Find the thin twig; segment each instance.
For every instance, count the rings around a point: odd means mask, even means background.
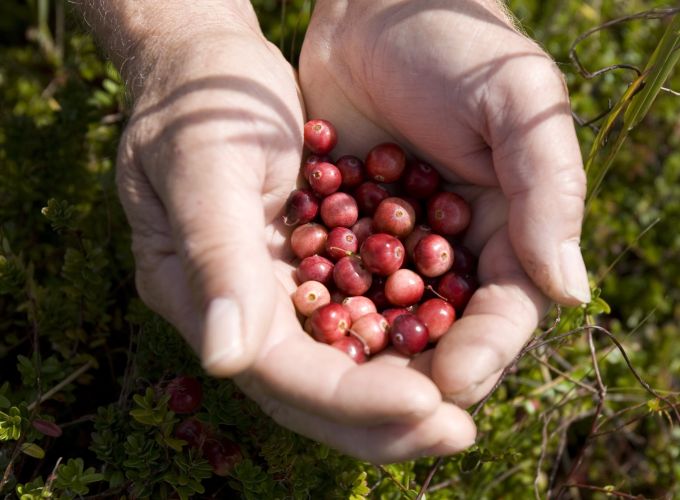
[[[32,410],[36,406],[49,399],[88,370],[94,366],[94,362],[90,360],[56,385],[40,397],[28,405],[28,410]]]

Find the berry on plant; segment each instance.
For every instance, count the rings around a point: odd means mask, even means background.
[[[201,406],[203,395],[202,385],[195,377],[187,376],[178,376],[169,382],[165,391],[168,396],[169,394],[168,408],[175,413],[180,414],[188,414],[197,411]]]
[[[208,436],[208,434],[204,424],[194,417],[190,417],[182,421],[175,427],[174,436],[187,442],[190,447],[200,449],[203,445]]]
[[[214,474],[224,477],[230,475],[236,465],[243,460],[243,456],[240,447],[234,442],[229,439],[223,437],[219,439],[208,439],[203,446],[203,455],[212,467]]]

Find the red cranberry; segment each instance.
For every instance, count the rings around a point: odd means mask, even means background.
[[[363,162],[357,157],[350,155],[345,155],[338,159],[335,163],[342,175],[342,187],[346,189],[351,189],[356,187],[364,181],[364,169]]]
[[[353,254],[357,252],[358,246],[357,238],[351,230],[345,227],[336,227],[329,232],[326,242],[326,252],[332,259],[337,260],[345,256]]]
[[[389,197],[382,201],[378,206],[374,214],[374,231],[391,234],[398,237],[405,237],[413,231],[415,224],[415,212],[413,208],[409,203],[402,199],[397,197]]]
[[[404,191],[413,197],[422,199],[431,197],[440,188],[441,178],[438,172],[430,165],[421,161],[417,161],[408,166],[401,181]]]
[[[377,312],[375,304],[368,298],[364,296],[353,296],[344,298],[341,303],[349,312],[353,323],[360,318],[368,314]]]
[[[416,311],[416,315],[428,329],[429,335],[429,339],[432,343],[436,341],[447,332],[456,319],[455,309],[446,301],[438,298],[434,298],[426,301],[421,304]]]
[[[353,194],[361,213],[365,215],[372,216],[380,203],[382,201],[390,196],[389,192],[384,187],[372,182],[364,182],[356,188]]]
[[[319,255],[313,255],[303,259],[300,263],[296,271],[296,275],[299,283],[303,283],[307,281],[318,281],[328,287],[332,282],[332,273],[334,265],[331,261]]]
[[[405,251],[403,245],[396,237],[383,233],[377,233],[368,237],[365,242],[361,245],[360,254],[365,267],[371,272],[386,276],[391,274],[400,268],[403,263],[405,255]]]
[[[311,190],[303,189],[299,189],[292,192],[288,199],[286,207],[286,213],[284,216],[284,222],[286,225],[293,226],[306,223],[312,221],[316,216],[319,210],[319,200]]]
[[[368,348],[370,353],[374,354],[381,351],[387,346],[389,339],[388,334],[389,324],[385,318],[380,314],[374,312],[363,316],[353,323],[351,331],[362,339]]]
[[[342,180],[340,171],[333,164],[322,162],[316,164],[311,170],[307,180],[314,192],[322,196],[326,196],[335,192],[339,189]]]
[[[332,163],[330,156],[325,155],[323,156],[312,154],[305,159],[302,170],[303,175],[305,180],[307,181],[312,170],[316,164],[324,162],[327,163]]]
[[[330,228],[337,227],[350,227],[356,223],[358,219],[358,208],[357,203],[351,195],[340,192],[336,192],[323,199],[320,209],[321,217],[325,225]]]
[[[208,435],[207,431],[203,423],[192,417],[184,420],[175,427],[174,436],[187,442],[190,447],[200,449],[203,445]]]
[[[370,178],[379,182],[384,182],[388,183],[397,181],[401,177],[406,165],[406,156],[402,148],[396,144],[392,143],[384,143],[375,147],[368,153],[365,163],[366,172]]]
[[[239,446],[232,441],[226,438],[222,438],[218,440],[214,439],[210,439],[205,442],[203,446],[203,454],[206,460],[211,464],[214,474],[223,477],[230,475],[236,465],[242,461],[243,457]]]
[[[372,275],[364,266],[360,258],[354,255],[341,258],[335,265],[333,273],[334,280],[336,285],[339,290],[351,296],[362,295],[370,288],[372,280]]]
[[[335,146],[337,142],[337,133],[334,126],[328,121],[320,119],[307,121],[304,126],[304,143],[307,148],[315,154],[324,155],[329,153]]]
[[[409,311],[405,308],[390,308],[382,311],[382,315],[387,321],[391,327],[395,319],[402,314],[409,314]]]
[[[451,270],[457,274],[462,275],[470,275],[474,274],[477,264],[477,260],[474,254],[466,247],[461,244],[452,244],[454,255],[454,261]]]
[[[382,310],[388,308],[392,305],[387,298],[385,294],[385,286],[386,278],[378,275],[374,275],[371,286],[365,294],[365,296],[372,300],[378,310]]]
[[[363,364],[366,360],[365,346],[360,340],[352,336],[347,336],[339,339],[331,344],[331,346],[345,353],[358,364]]]
[[[330,344],[344,337],[351,324],[351,319],[348,311],[341,304],[330,303],[315,310],[311,317],[311,322],[313,337],[318,341]]]
[[[429,226],[420,224],[422,225],[417,225],[414,229],[407,237],[404,244],[407,255],[412,262],[414,259],[414,252],[415,248],[422,238],[430,234],[432,234],[432,230]]]
[[[414,261],[417,269],[423,276],[430,277],[436,277],[444,274],[452,267],[454,255],[450,243],[443,237],[436,234],[431,234],[422,238],[415,248],[414,253]]]
[[[331,302],[330,293],[326,287],[321,283],[317,281],[308,281],[303,283],[297,288],[292,297],[293,303],[297,311],[304,316],[311,316],[315,310]]]
[[[43,435],[56,438],[61,436],[63,432],[60,426],[53,422],[42,419],[35,418],[31,422],[32,426],[39,432]]]
[[[291,246],[294,253],[298,258],[303,259],[313,255],[323,253],[327,237],[327,231],[322,225],[314,223],[307,223],[296,228],[291,235]]]
[[[469,301],[472,295],[478,286],[476,279],[471,276],[463,276],[450,272],[441,277],[437,289],[438,294],[448,301],[455,308],[458,313],[461,313]]]
[[[390,331],[390,336],[392,343],[397,351],[405,355],[410,356],[418,353],[424,350],[428,342],[429,334],[426,326],[413,314],[403,314],[394,319]]]
[[[385,285],[385,294],[390,303],[397,306],[404,307],[417,303],[422,297],[424,290],[424,283],[421,277],[413,271],[406,269],[399,269],[387,278]]]
[[[178,376],[169,382],[166,388],[166,394],[169,394],[168,408],[175,413],[180,414],[186,414],[196,412],[200,407],[202,402],[203,394],[202,385],[196,378],[189,376]]]
[[[352,230],[356,236],[359,248],[363,243],[373,232],[373,222],[372,218],[368,217],[362,217],[352,226]]]
[[[471,216],[470,208],[467,202],[461,197],[454,193],[448,192],[439,192],[429,200],[427,209],[428,223],[432,228],[436,232],[443,235],[454,235],[459,233],[466,229],[469,224]]]
[[[402,199],[408,203],[414,209],[415,217],[416,222],[423,220],[423,208],[420,200],[410,196],[402,196]]]

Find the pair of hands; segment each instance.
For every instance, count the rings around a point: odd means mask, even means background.
[[[137,98],[135,111],[120,146],[118,168],[119,193],[132,228],[138,292],[147,304],[174,324],[200,356],[206,370],[215,376],[229,376],[279,424],[367,461],[386,462],[458,452],[475,442],[475,425],[463,408],[481,399],[533,332],[551,299],[569,306],[590,300],[587,276],[578,245],[582,219],[585,179],[564,83],[554,64],[535,43],[518,33],[496,1],[318,0],[303,46],[300,64],[300,95],[295,73],[276,48],[266,41],[253,19],[175,43],[171,56],[159,57]],[[341,135],[336,154],[364,154],[378,142],[393,141],[435,166],[472,205],[473,218],[464,243],[479,256],[479,286],[464,314],[434,349],[410,360],[393,353],[383,354],[365,365],[355,365],[346,355],[312,340],[300,327],[289,297],[295,286],[280,212],[294,187],[302,157],[303,95],[307,116],[332,120]]]

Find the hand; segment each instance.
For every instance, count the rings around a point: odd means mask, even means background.
[[[520,34],[495,0],[354,0],[318,0],[305,40],[300,63],[300,80],[310,118],[324,117],[335,123],[341,134],[337,154],[367,152],[373,145],[389,140],[400,143],[416,155],[434,164],[457,192],[472,204],[473,217],[463,242],[479,256],[479,287],[462,316],[434,350],[416,359],[413,366],[432,377],[446,398],[466,407],[484,396],[533,332],[548,305],[548,298],[570,306],[590,300],[587,275],[578,245],[582,222],[585,178],[564,82],[552,60],[533,42]],[[406,360],[387,355],[386,363],[407,364]]]
[[[442,400],[436,386],[424,375],[407,368],[376,364],[357,366],[344,353],[313,341],[300,327],[289,296],[295,288],[290,252],[285,243],[288,229],[279,223],[286,198],[294,188],[301,161],[303,114],[296,88],[294,73],[278,51],[253,27],[177,42],[161,57],[144,84],[120,147],[118,170],[119,192],[133,231],[137,286],[143,301],[175,325],[200,356],[207,371],[215,376],[234,376],[237,384],[280,424],[363,459],[380,462],[401,460],[427,454],[450,454],[473,443],[476,429],[466,412]]]

